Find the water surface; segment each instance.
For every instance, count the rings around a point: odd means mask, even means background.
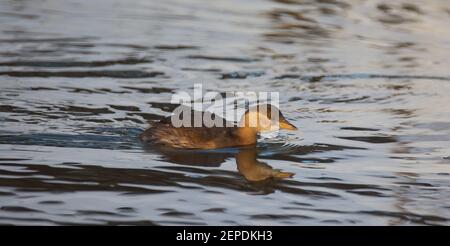
[[[327,0],[229,1],[171,0],[165,1],[65,0],[4,1],[0,5],[0,224],[29,225],[67,225],[84,224],[107,225],[450,225],[450,8],[446,0],[420,1],[355,1]],[[262,139],[256,149],[232,149],[209,151],[177,151],[140,144],[137,137],[150,120],[159,120],[175,107],[169,103],[173,93],[192,90],[194,83],[203,83],[204,91],[281,91],[280,108],[288,119],[300,128],[300,132],[283,132],[274,139]]]

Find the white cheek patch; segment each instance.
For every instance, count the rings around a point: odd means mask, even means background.
[[[258,114],[254,112],[250,112],[247,118],[245,119],[249,121],[245,123],[247,124],[246,125],[250,126],[251,127],[257,127],[258,125]]]
[[[270,129],[272,124],[271,120],[264,116],[261,116],[260,118],[260,122],[259,122],[262,129]]]
[[[279,123],[274,121],[270,119],[265,116],[261,116],[260,119],[260,129],[263,131],[278,131],[279,129]]]

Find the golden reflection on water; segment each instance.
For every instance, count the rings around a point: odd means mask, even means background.
[[[255,148],[248,148],[246,149],[241,149],[236,155],[236,162],[237,168],[240,174],[244,176],[246,180],[251,181],[261,181],[272,178],[281,179],[290,178],[294,176],[294,173],[288,172],[284,172],[280,170],[276,169],[264,162],[257,160],[257,154]]]
[[[156,154],[160,155],[162,160],[175,164],[183,165],[192,167],[199,166],[219,167],[228,159],[234,159],[237,171],[248,181],[253,182],[274,180],[273,181],[294,177],[294,173],[290,172],[285,172],[279,169],[275,169],[267,163],[258,160],[258,147],[244,147],[236,149],[202,150],[177,149],[169,147],[157,146],[153,144],[144,144],[144,150],[151,154]]]

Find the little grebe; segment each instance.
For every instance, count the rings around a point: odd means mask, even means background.
[[[297,128],[286,120],[278,108],[269,104],[253,106],[243,115],[238,125],[234,125],[231,127],[227,127],[225,119],[219,118],[224,123],[222,128],[217,126],[209,127],[204,126],[198,127],[174,127],[171,121],[171,117],[167,117],[160,121],[152,123],[150,127],[143,132],[140,136],[141,141],[165,145],[178,148],[209,149],[250,145],[255,145],[257,140],[257,133],[271,131],[279,129],[296,130]],[[272,113],[278,114],[278,122],[273,122],[272,117]],[[216,123],[218,116],[213,115]],[[191,111],[193,115],[199,111]]]

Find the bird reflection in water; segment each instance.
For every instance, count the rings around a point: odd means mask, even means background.
[[[257,160],[257,154],[255,148],[251,148],[247,149],[241,149],[235,156],[237,168],[240,174],[244,176],[246,180],[251,181],[262,181],[268,179],[282,179],[294,177],[294,173],[288,172],[284,172],[278,169],[275,169],[266,163]]]
[[[248,181],[255,182],[284,179],[293,177],[295,173],[286,172],[276,169],[264,162],[259,161],[257,158],[257,147],[228,148],[215,150],[183,150],[166,147],[157,146],[150,144],[144,144],[144,148],[147,152],[159,154],[163,160],[172,163],[191,166],[197,166],[218,167],[228,159],[233,158],[234,157],[238,172]]]

